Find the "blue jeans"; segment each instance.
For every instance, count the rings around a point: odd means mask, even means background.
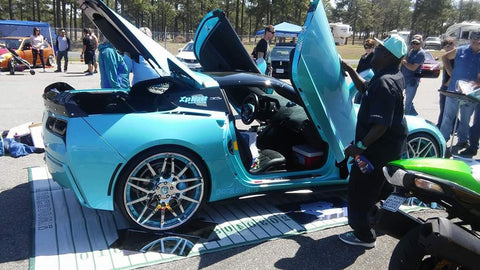
[[[68,51],[66,50],[64,51],[58,51],[57,54],[57,70],[61,70],[61,61],[63,57],[65,59],[64,68],[65,72],[67,70],[69,58],[68,60]]]
[[[470,128],[469,138],[470,146],[469,148],[473,149],[478,150],[480,137],[480,104],[476,104],[478,105],[475,105],[474,113],[474,117],[473,124]]]
[[[416,94],[418,88],[419,82],[419,78],[414,77],[414,78],[405,79],[406,88],[405,89],[405,115],[418,115],[418,114],[415,109],[413,102],[413,100]]]
[[[460,122],[458,125],[457,133],[458,137],[458,143],[462,143],[467,142],[469,135],[469,125],[471,117],[475,107],[473,103],[465,102],[461,102],[457,99],[450,97],[446,97],[443,117],[441,125],[440,130],[446,141],[448,141],[452,132],[455,122],[459,108],[460,108]]]

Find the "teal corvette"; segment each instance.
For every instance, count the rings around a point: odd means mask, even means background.
[[[160,231],[178,228],[191,220],[204,203],[255,193],[283,189],[296,189],[317,186],[344,185],[348,180],[348,166],[344,160],[343,148],[353,140],[356,115],[339,62],[337,52],[321,3],[313,2],[299,38],[293,66],[293,80],[295,87],[280,80],[262,75],[244,48],[224,14],[218,10],[208,13],[198,27],[194,47],[195,53],[203,68],[202,73],[193,72],[161,46],[98,0],[79,0],[84,13],[118,50],[137,60],[141,55],[158,74],[158,78],[137,83],[128,90],[102,89],[76,90],[63,83],[55,83],[45,89],[44,97],[46,109],[43,121],[43,134],[46,147],[46,162],[53,179],[64,187],[71,188],[82,205],[96,209],[119,210],[135,227],[145,230]],[[410,155],[443,156],[445,144],[436,128],[421,119],[409,123],[412,139]]]

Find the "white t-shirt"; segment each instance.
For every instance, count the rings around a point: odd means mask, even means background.
[[[44,39],[43,35],[39,34],[41,35],[36,36],[32,35],[30,37],[32,43],[32,47],[38,49],[44,49]]]

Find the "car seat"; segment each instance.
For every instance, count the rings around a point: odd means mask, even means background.
[[[236,131],[236,135],[241,159],[244,166],[250,173],[257,174],[265,172],[278,171],[285,170],[286,164],[286,158],[280,153],[274,150],[266,149],[259,151],[259,155],[256,159],[254,166],[252,166],[252,155],[247,142],[237,129]]]

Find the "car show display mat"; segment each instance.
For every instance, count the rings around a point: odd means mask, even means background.
[[[129,269],[171,261],[234,247],[333,227],[347,224],[345,192],[316,193],[312,192],[304,194],[294,193],[271,194],[261,197],[250,198],[242,200],[238,199],[207,204],[198,215],[198,221],[189,223],[185,230],[174,233],[152,234],[127,229],[127,223],[120,214],[110,211],[93,210],[80,205],[72,191],[61,187],[52,180],[45,166],[29,168],[29,180],[31,181],[34,218],[34,231],[33,252],[30,262],[30,269]]]

